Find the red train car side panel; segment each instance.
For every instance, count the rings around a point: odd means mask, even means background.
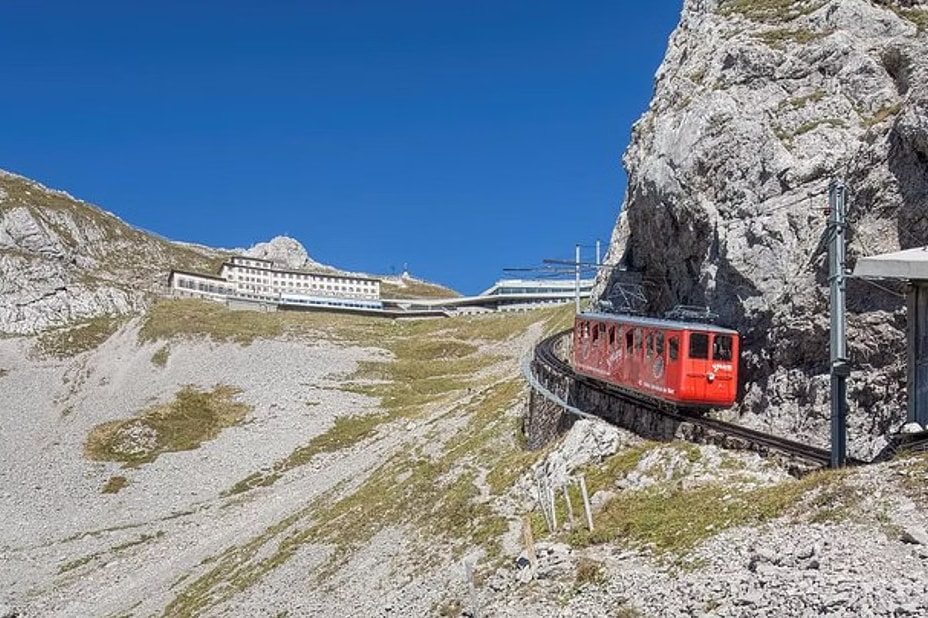
[[[582,314],[576,317],[573,345],[573,365],[578,372],[652,397],[687,406],[726,407],[734,403],[737,390],[737,363],[740,342],[735,331],[704,324],[605,314]]]

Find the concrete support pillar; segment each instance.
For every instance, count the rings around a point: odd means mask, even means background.
[[[907,324],[908,331],[907,356],[907,392],[908,408],[907,420],[917,422],[924,427],[928,422],[928,281],[913,281],[907,295]]]

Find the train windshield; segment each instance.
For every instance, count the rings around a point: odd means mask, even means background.
[[[727,335],[717,335],[714,337],[713,348],[713,360],[717,360],[728,361],[732,359],[732,337]]]
[[[690,335],[689,346],[689,358],[694,359],[708,359],[709,343],[709,336],[705,333],[693,333]]]

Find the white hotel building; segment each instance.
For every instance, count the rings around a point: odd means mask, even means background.
[[[286,305],[323,306],[353,309],[380,309],[380,279],[326,272],[316,272],[275,268],[273,261],[236,255],[221,265],[217,276],[174,270],[170,272],[169,287],[174,296],[195,296],[218,300],[237,299]]]

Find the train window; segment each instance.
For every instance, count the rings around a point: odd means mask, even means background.
[[[630,354],[632,350],[633,346],[633,332],[629,329],[625,334],[625,342],[626,352]]]
[[[664,333],[660,331],[655,334],[655,348],[657,356],[663,356],[664,350]]]
[[[634,346],[636,351],[641,350],[643,343],[643,333],[641,328],[634,328]]]
[[[608,339],[610,348],[614,347],[616,340],[616,330],[615,326],[610,326],[608,329]]]
[[[696,359],[708,359],[709,343],[709,336],[705,333],[691,333],[689,341],[689,358]]]
[[[598,341],[600,332],[601,325],[596,323],[594,323],[592,327],[592,338],[594,343]]]
[[[646,350],[646,354],[649,358],[653,356],[655,348],[654,343],[654,332],[648,332],[646,339],[647,343]]]
[[[580,339],[584,339],[588,338],[589,334],[589,323],[583,321],[580,328]]]
[[[668,347],[669,359],[673,361],[677,360],[679,355],[679,338],[676,336],[671,336],[668,340]]]
[[[717,335],[714,337],[713,350],[713,360],[720,360],[727,361],[732,359],[732,337],[727,335]]]

